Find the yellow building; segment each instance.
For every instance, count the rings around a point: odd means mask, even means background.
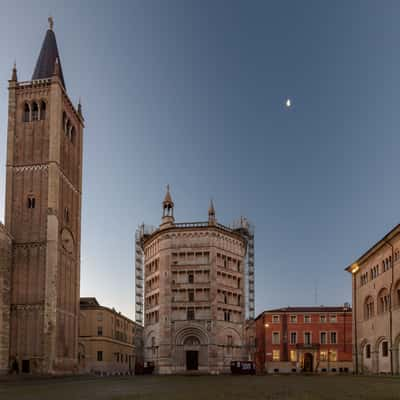
[[[354,345],[353,356],[355,370],[359,373],[387,373],[400,374],[400,225],[398,225],[388,233],[353,263],[347,267],[347,271],[352,273],[353,311],[353,341]]]
[[[136,348],[135,344],[142,335],[142,327],[133,321],[112,309],[100,305],[95,298],[80,298],[80,312],[79,335],[78,351],[79,369],[80,373],[92,373],[104,375],[124,374],[133,374],[135,370],[136,354]],[[138,348],[138,357],[140,360],[140,348]]]

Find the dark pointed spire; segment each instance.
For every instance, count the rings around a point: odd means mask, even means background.
[[[17,82],[17,74],[16,63],[15,61],[13,66],[12,73],[11,81],[16,82]]]
[[[59,54],[55,35],[53,29],[53,19],[49,16],[49,28],[46,33],[33,75],[32,76],[32,80],[43,79],[47,79],[52,77],[55,72],[55,68],[56,60],[58,60],[59,68],[59,72],[58,74],[62,84],[65,89],[65,83]]]
[[[77,109],[78,113],[81,117],[83,116],[82,111],[82,109],[81,98],[79,98]]]

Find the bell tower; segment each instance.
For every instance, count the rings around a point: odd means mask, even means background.
[[[75,107],[67,94],[61,61],[53,28],[53,20],[49,17],[49,24],[31,80],[24,82],[17,81],[17,71],[14,65],[9,85],[5,226],[12,237],[12,254],[9,305],[10,312],[9,347],[9,364],[18,361],[20,371],[47,374],[74,372],[77,367],[77,348],[79,313],[80,282],[81,203],[82,181],[82,147],[84,122],[81,105]]]

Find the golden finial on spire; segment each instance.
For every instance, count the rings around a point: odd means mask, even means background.
[[[54,22],[53,17],[49,16],[48,19],[49,25],[49,29],[52,30],[53,30]]]

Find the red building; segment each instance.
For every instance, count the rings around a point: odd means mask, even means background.
[[[352,311],[349,305],[339,307],[289,307],[265,311],[256,318],[256,363],[258,372],[266,372],[270,373],[285,372],[352,372]]]

